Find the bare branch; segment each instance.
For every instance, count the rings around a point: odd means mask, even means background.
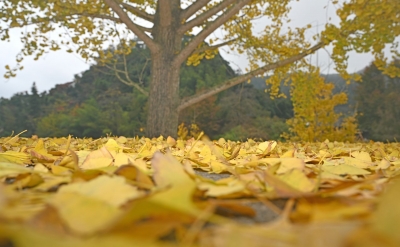
[[[154,52],[155,50],[159,49],[159,47],[145,32],[141,30],[141,28],[132,21],[127,14],[115,0],[104,0],[107,5],[117,14],[122,22],[134,33],[138,36],[138,38],[142,40],[148,47],[148,48]]]
[[[180,18],[181,20],[185,20],[188,19],[199,10],[208,4],[211,0],[197,0],[197,1],[182,11]]]
[[[115,76],[119,79],[118,80],[125,84],[129,86],[134,87],[140,92],[146,96],[148,96],[148,92],[143,89],[139,84],[132,81],[127,70],[127,68],[126,59],[124,55],[124,66],[125,70],[121,70],[117,69],[116,64],[116,62],[113,67],[110,66],[106,64],[105,66],[111,70],[112,70],[115,72]],[[122,78],[120,74],[122,74],[125,76],[126,80]]]
[[[135,87],[138,91],[147,96],[149,95],[147,91],[140,85],[143,84],[141,79],[143,75],[145,68],[147,65],[149,59],[147,59],[145,64],[143,67],[139,77],[140,83],[141,84],[135,82],[130,78],[128,71],[128,68],[125,54],[123,54],[123,62],[124,70],[121,70],[117,68],[117,61],[114,62],[113,66],[111,66],[106,63],[104,65],[105,67],[114,72],[114,74],[118,79],[118,80],[127,85],[131,87]],[[100,69],[100,72],[108,75],[112,75],[113,74]],[[121,78],[121,74],[126,78],[126,79]]]
[[[241,83],[265,72],[271,70],[281,67],[299,60],[312,53],[325,46],[327,44],[320,42],[306,51],[294,56],[285,59],[272,64],[266,65],[248,73],[233,78],[226,81],[222,84],[214,87],[206,91],[186,98],[182,100],[178,108],[178,112],[209,97]]]
[[[244,6],[250,2],[252,1],[250,0],[235,0],[239,2],[235,4],[232,7],[226,11],[214,21],[209,23],[209,25],[193,38],[190,42],[175,58],[173,62],[177,66],[181,64],[197,47],[208,36],[224,23],[227,21],[241,10]],[[230,1],[234,1],[232,0],[227,0]]]
[[[213,7],[209,10],[203,13],[197,17],[190,21],[185,24],[179,28],[178,32],[183,33],[184,33],[196,26],[203,24],[206,20],[224,9],[230,5],[237,1],[238,0],[226,0]]]
[[[149,58],[147,58],[145,63],[143,67],[142,66],[142,70],[139,76],[139,83],[143,85],[144,84],[142,79],[143,77],[144,72],[146,67],[147,67],[148,62],[152,60]]]
[[[143,11],[133,6],[126,3],[121,2],[121,4],[126,10],[139,17],[150,22],[153,22],[154,20],[154,16]]]

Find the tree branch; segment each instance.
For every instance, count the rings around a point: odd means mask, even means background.
[[[182,11],[180,18],[181,20],[185,20],[188,19],[199,10],[208,4],[212,0],[197,0],[197,1]]]
[[[186,23],[182,26],[179,28],[178,32],[183,33],[184,33],[196,26],[200,25],[209,18],[221,11],[230,5],[237,1],[238,0],[226,0],[213,7],[192,20]]]
[[[217,49],[224,46],[229,44],[239,39],[237,38],[233,39],[232,39],[225,42],[222,42],[222,43],[210,46],[204,46],[199,48],[192,52],[195,53],[199,53],[204,52],[208,50],[212,50]]]
[[[143,11],[133,6],[126,3],[121,2],[121,5],[127,10],[133,14],[141,18],[150,22],[153,22],[154,20],[154,16]]]
[[[138,38],[142,40],[148,47],[148,48],[154,52],[155,50],[159,49],[159,46],[138,26],[131,20],[127,14],[115,0],[104,0],[105,3],[118,15],[120,19],[132,32],[138,36]]]
[[[190,43],[185,47],[182,50],[175,58],[173,62],[177,66],[184,62],[187,58],[198,46],[207,37],[219,27],[233,16],[239,12],[243,7],[252,0],[235,0],[239,2],[235,4],[229,9],[206,27],[190,41]],[[234,0],[226,0],[230,2]]]
[[[226,81],[222,84],[214,87],[206,91],[183,99],[178,107],[178,112],[209,97],[241,83],[256,76],[266,72],[267,71],[275,69],[281,67],[299,60],[312,53],[325,46],[327,44],[320,42],[304,52],[277,62],[275,63],[266,65],[248,73],[233,78]]]
[[[116,64],[116,62],[113,67],[110,66],[106,64],[104,65],[109,69],[114,71],[116,77],[123,83],[129,86],[133,86],[134,87],[140,92],[146,96],[150,95],[148,94],[149,93],[137,83],[133,82],[130,77],[127,69],[127,65],[125,55],[123,56],[124,62],[124,70],[121,70],[117,69]],[[120,73],[124,75],[126,79],[126,80],[121,77],[120,74]],[[147,63],[146,64],[147,66]]]
[[[151,28],[149,28],[136,24],[138,27],[139,28],[144,32],[148,32],[151,33],[153,29]]]

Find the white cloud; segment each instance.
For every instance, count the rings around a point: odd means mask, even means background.
[[[55,85],[71,81],[74,77],[74,75],[88,69],[89,65],[76,55],[61,51],[53,52],[44,55],[38,60],[34,62],[33,57],[26,57],[23,62],[24,69],[17,72],[17,77],[6,80],[3,76],[5,73],[5,65],[10,65],[11,68],[16,64],[15,57],[20,51],[22,47],[19,37],[19,30],[13,30],[10,34],[12,38],[11,38],[10,42],[0,42],[0,54],[2,54],[2,58],[0,61],[0,97],[8,98],[17,92],[29,91],[33,82],[36,82],[39,92],[50,90]]]

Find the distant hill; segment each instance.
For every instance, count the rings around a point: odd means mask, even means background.
[[[345,105],[341,105],[337,107],[337,110],[345,114],[352,114],[355,108],[356,102],[355,96],[358,84],[359,83],[353,82],[347,84],[345,80],[338,74],[321,74],[322,77],[324,77],[327,83],[333,83],[335,86],[333,93],[337,93],[344,92],[348,95],[348,103]],[[251,80],[250,84],[256,89],[264,91],[267,87],[265,81],[268,77],[256,77]],[[282,93],[284,93],[290,100],[290,86],[282,84],[280,89]]]

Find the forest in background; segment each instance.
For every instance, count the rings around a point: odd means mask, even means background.
[[[76,137],[98,137],[108,135],[143,136],[147,110],[147,97],[132,87],[121,82],[112,68],[93,65],[90,69],[75,76],[74,81],[56,86],[48,92],[39,93],[34,82],[29,92],[18,93],[9,99],[0,98],[0,137],[27,130],[22,136],[30,136],[34,134],[44,137],[59,137],[71,134]],[[250,83],[243,83],[205,100],[182,111],[178,121],[188,127],[189,135],[195,135],[201,128],[212,140],[221,137],[232,140],[244,140],[248,138],[271,139],[278,140],[283,132],[287,132],[288,127],[285,121],[293,117],[293,108],[290,98],[289,85],[282,85],[281,90],[287,97],[272,100],[266,90],[265,78],[253,78]],[[379,141],[394,141],[400,137],[400,111],[397,106],[400,105],[400,78],[390,78],[383,75],[373,64],[361,71],[363,83],[352,82],[349,86],[338,74],[322,75],[327,83],[331,81],[335,86],[333,93],[346,92],[348,96],[348,104],[337,106],[336,110],[345,116],[357,113],[357,118],[363,138]],[[210,60],[205,59],[197,66],[183,66],[180,78],[180,93],[182,97],[189,96],[218,84],[235,76],[238,72],[233,70],[219,54]],[[130,79],[147,89],[150,79],[149,50],[139,45],[125,58]]]

